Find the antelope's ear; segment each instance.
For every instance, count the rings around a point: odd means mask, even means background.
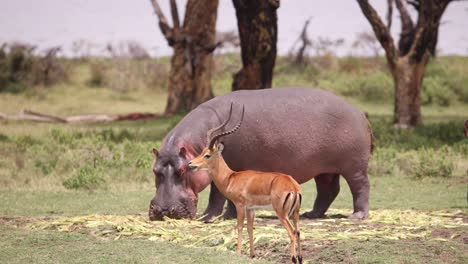
[[[152,151],[156,158],[157,156],[158,158],[158,154],[159,154],[157,149],[155,148],[153,148]]]
[[[225,143],[221,142],[217,144],[217,152],[222,153],[222,152],[224,149],[224,144]]]
[[[186,153],[187,155],[186,151],[187,152],[185,147],[181,147],[179,150],[179,156],[183,158],[186,158]]]

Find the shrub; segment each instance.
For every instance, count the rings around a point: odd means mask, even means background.
[[[90,63],[90,78],[87,83],[89,85],[87,86],[96,87],[100,87],[104,85],[105,72],[105,68],[103,64],[102,64],[94,62]]]
[[[47,175],[54,171],[57,165],[57,159],[52,159],[50,160],[36,160],[35,163],[35,167],[39,169],[42,173],[43,175]]]
[[[457,100],[457,96],[450,88],[441,78],[436,76],[437,77],[426,77],[423,82],[422,102],[425,106],[430,104],[442,106],[448,106],[452,104]]]
[[[393,82],[389,74],[382,72],[376,72],[360,78],[361,83],[357,88],[358,93],[357,96],[362,99],[367,101],[371,101],[378,102],[387,101],[393,97],[394,93]]]
[[[94,190],[102,187],[106,183],[105,179],[101,176],[97,170],[91,166],[87,165],[79,169],[77,173],[73,176],[63,181],[63,186],[68,189],[77,189]]]
[[[370,73],[357,75],[355,74],[344,74],[336,75],[332,80],[331,85],[335,87],[337,92],[345,96],[355,97],[365,101],[383,102],[393,98],[394,91],[393,82],[388,74],[381,72],[368,72]]]
[[[108,59],[96,60],[90,63],[90,77],[87,82],[88,86],[97,87],[103,87],[122,92],[126,92],[141,89],[160,89],[164,90],[167,88],[169,77],[169,69],[168,64],[163,64],[151,59],[143,59],[119,58]]]
[[[463,134],[463,121],[461,120],[448,122],[432,123],[424,124],[418,126],[414,129],[403,130],[393,128],[392,124],[390,119],[386,120],[378,119],[374,119],[371,115],[371,120],[373,132],[376,139],[376,143],[378,147],[393,147],[404,150],[427,148],[439,148],[445,145],[452,145],[467,144]]]
[[[16,93],[21,92],[33,86],[38,85],[49,86],[68,79],[67,69],[61,60],[57,59],[57,53],[60,51],[60,47],[49,48],[44,55],[38,55],[34,54],[35,47],[25,44],[15,43],[8,45],[5,44],[0,47],[0,92],[7,92]]]
[[[427,177],[451,177],[455,168],[452,156],[448,148],[442,148],[438,150],[424,148],[417,151],[415,150],[410,151],[397,155],[396,163],[400,171],[409,176],[419,179]]]
[[[451,177],[455,168],[452,156],[449,152],[447,148],[442,148],[441,150],[435,151],[431,149],[423,149],[419,157],[419,161],[418,165],[415,169],[414,175],[416,178],[431,177]]]
[[[446,79],[448,87],[453,91],[453,93],[457,95],[459,101],[466,103],[468,103],[468,75],[464,74],[460,75],[456,75]]]
[[[398,150],[394,148],[376,148],[369,162],[369,167],[368,171],[370,175],[377,176],[390,176],[394,174],[395,170],[395,158],[398,152]]]

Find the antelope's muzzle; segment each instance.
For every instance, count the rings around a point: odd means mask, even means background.
[[[198,167],[198,166],[193,164],[191,160],[188,164],[188,166],[191,170],[195,171]]]

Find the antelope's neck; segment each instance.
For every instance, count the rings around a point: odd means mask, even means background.
[[[224,192],[229,184],[229,176],[231,176],[235,171],[231,170],[227,164],[221,154],[218,160],[218,162],[213,166],[217,166],[215,168],[211,168],[210,171],[210,176],[213,181],[218,189],[222,192]]]

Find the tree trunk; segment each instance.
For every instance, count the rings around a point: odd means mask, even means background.
[[[453,0],[417,0],[413,1],[395,0],[398,11],[399,9],[402,26],[402,31],[400,35],[399,48],[396,50],[389,26],[385,26],[374,8],[370,5],[368,0],[357,0],[358,3],[364,15],[370,23],[377,38],[381,44],[385,51],[388,65],[393,76],[395,84],[395,98],[394,119],[395,127],[403,128],[416,126],[421,121],[420,102],[420,94],[426,65],[431,54],[435,56],[440,20],[447,6]],[[406,3],[412,4],[418,12],[418,19],[415,27],[409,12],[406,7]],[[389,14],[392,7],[389,6]]]
[[[402,128],[415,127],[421,120],[421,113],[420,109],[421,103],[420,97],[425,70],[429,55],[427,54],[422,61],[418,63],[410,60],[408,57],[400,57],[397,62],[394,69],[392,70],[395,86],[394,120],[395,127]]]
[[[150,0],[155,13],[159,20],[159,25],[160,29],[167,41],[169,46],[173,47],[174,52],[171,62],[171,66],[168,93],[168,97],[165,114],[169,115],[180,112],[186,112],[191,110],[197,106],[213,97],[210,80],[213,64],[212,57],[212,53],[218,45],[215,42],[215,30],[218,4],[218,0],[188,0],[187,3],[183,25],[181,28],[178,13],[178,8],[175,0],[170,0],[171,12],[173,26],[171,27],[160,7],[157,0]]]
[[[213,96],[211,85],[211,73],[213,66],[212,52],[215,47],[215,31],[218,2],[217,0],[189,0],[187,4],[183,26],[180,33],[180,39],[175,41],[173,45],[174,53],[171,61],[171,65],[169,85],[169,91],[165,114],[173,114],[179,112],[186,112],[191,110],[200,104],[214,97]]]
[[[255,1],[247,0],[232,0],[235,8],[238,24],[238,28],[241,45],[241,51],[243,68],[234,75],[232,90],[249,89],[260,89],[272,87],[273,70],[275,63],[277,48],[276,49],[277,39],[277,16],[276,11],[279,6],[279,0],[259,0]]]

